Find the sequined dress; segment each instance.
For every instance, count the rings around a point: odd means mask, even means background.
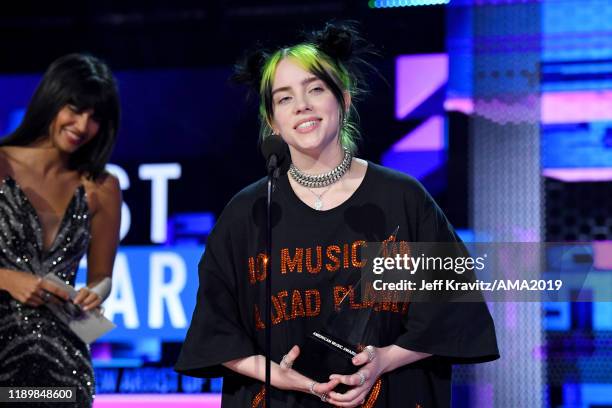
[[[94,390],[94,380],[89,348],[45,307],[29,307],[12,298],[8,292],[0,290],[0,387],[14,386],[45,387],[75,387],[76,403],[36,403],[31,406],[39,407],[91,407]],[[0,183],[0,268],[29,272],[41,277],[51,272],[73,286],[80,260],[88,248],[90,237],[90,221],[85,190],[82,185],[77,188],[65,212],[55,239],[48,250],[44,250],[41,224],[35,209],[14,179],[7,177]],[[18,403],[16,407],[24,407],[28,404]]]

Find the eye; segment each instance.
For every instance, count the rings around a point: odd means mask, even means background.
[[[310,91],[312,93],[318,94],[326,90],[321,86],[315,86],[317,87],[313,87]]]
[[[291,98],[290,96],[286,96],[281,98],[277,101],[277,104],[285,104],[289,102]]]

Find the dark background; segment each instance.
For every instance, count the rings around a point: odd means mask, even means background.
[[[193,211],[211,211],[218,215],[229,199],[243,187],[264,176],[263,163],[257,148],[258,123],[256,98],[246,99],[247,89],[229,83],[232,67],[245,51],[258,43],[274,48],[300,42],[302,31],[322,28],[328,20],[355,20],[362,34],[380,54],[369,59],[377,71],[367,73],[368,94],[356,102],[363,136],[359,151],[359,157],[379,162],[382,153],[421,122],[394,119],[395,84],[395,56],[405,54],[441,53],[445,51],[445,8],[441,6],[370,9],[367,1],[233,1],[144,1],[17,2],[4,7],[0,19],[0,74],[42,73],[55,58],[71,52],[88,52],[105,60],[120,77],[143,77],[143,73],[162,75],[165,70],[185,70],[187,76],[207,75],[217,86],[211,89],[201,89],[201,100],[188,99],[171,81],[160,81],[153,88],[144,81],[141,88],[129,87],[144,103],[131,104],[135,95],[122,94],[123,123],[112,161],[126,169],[131,179],[136,178],[139,163],[179,161],[184,169],[181,180],[170,185],[169,214]],[[448,184],[460,190],[440,193],[436,197],[456,228],[467,225],[464,172],[465,164],[465,144],[450,140],[449,170],[453,179]],[[124,200],[131,204],[132,228],[122,244],[148,244],[149,202],[150,183],[132,181],[130,188],[124,192]],[[192,117],[201,112],[202,120],[197,126],[172,118],[149,115],[148,103],[177,104]],[[189,126],[192,141],[187,149],[184,143],[173,145],[174,122],[178,126]],[[450,128],[466,128],[460,118],[450,123]],[[157,100],[158,94],[167,97],[170,91],[171,100]],[[133,131],[135,117],[139,117],[138,132]],[[452,195],[456,197],[451,203],[447,197]],[[220,118],[211,122],[210,117]]]

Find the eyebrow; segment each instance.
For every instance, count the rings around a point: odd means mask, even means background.
[[[313,76],[311,77],[305,78],[305,79],[301,81],[301,85],[304,86],[309,84],[315,81],[320,80],[320,78]],[[271,95],[273,96],[275,93],[283,91],[289,91],[291,88],[287,86],[285,87],[278,88],[272,91]]]

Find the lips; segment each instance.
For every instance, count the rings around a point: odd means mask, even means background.
[[[302,133],[306,133],[311,131],[319,127],[319,125],[322,119],[313,117],[309,118],[299,121],[294,128],[297,132]]]
[[[322,119],[315,117],[311,117],[298,121],[294,127],[294,129],[298,129],[298,128],[302,127],[302,128],[311,122],[315,122],[317,123],[321,121]]]
[[[66,132],[68,142],[75,146],[81,144],[83,140],[83,138],[71,130],[65,129],[65,134]]]

